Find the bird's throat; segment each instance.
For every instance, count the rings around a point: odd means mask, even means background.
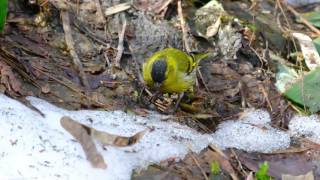
[[[153,63],[151,71],[151,76],[154,82],[157,83],[161,84],[166,78],[165,76],[167,69],[167,63],[164,59],[160,59],[158,60],[157,60]]]

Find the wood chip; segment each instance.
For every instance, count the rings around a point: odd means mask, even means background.
[[[108,16],[119,13],[120,12],[125,11],[131,8],[132,7],[131,2],[125,2],[127,3],[123,3],[107,8],[105,11],[105,16]]]

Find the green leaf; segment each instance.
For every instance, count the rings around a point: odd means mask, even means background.
[[[220,166],[218,161],[214,160],[211,164],[211,172],[214,176],[215,175],[219,174],[220,170]]]
[[[271,177],[267,175],[267,172],[269,168],[268,162],[265,161],[264,163],[259,165],[259,169],[256,173],[255,176],[257,180],[270,180],[271,178]]]
[[[320,11],[318,10],[316,11],[310,12],[302,14],[302,15],[304,18],[315,26],[320,28]]]
[[[313,113],[318,112],[320,109],[320,67],[319,67],[305,75],[304,77],[292,85],[284,94],[287,98],[298,104],[303,107],[304,106],[308,107],[310,112]]]
[[[8,1],[6,0],[0,0],[0,32],[2,32],[5,24],[7,12]]]

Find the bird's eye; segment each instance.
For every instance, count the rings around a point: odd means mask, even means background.
[[[166,78],[165,75],[167,68],[167,62],[165,60],[161,59],[159,60],[157,60],[153,63],[151,72],[151,76],[154,82],[158,83],[162,83]]]

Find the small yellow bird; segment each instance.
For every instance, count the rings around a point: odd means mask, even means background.
[[[167,48],[154,53],[143,65],[143,76],[144,80],[149,87],[160,90],[163,93],[182,93],[188,91],[193,91],[193,85],[195,84],[196,76],[196,68],[200,60],[207,57],[209,54],[202,54],[190,55],[180,50],[173,48]]]

